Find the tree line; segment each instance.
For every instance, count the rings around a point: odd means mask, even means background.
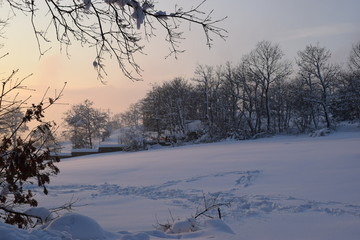
[[[254,138],[263,135],[283,133],[303,133],[313,131],[324,127],[334,129],[337,121],[360,119],[360,42],[354,45],[351,51],[347,65],[343,66],[331,61],[331,51],[319,45],[308,45],[305,49],[298,52],[295,65],[284,58],[284,54],[279,45],[266,41],[260,41],[251,52],[243,56],[239,64],[235,65],[228,63],[218,67],[198,65],[193,78],[189,80],[177,78],[159,85],[153,86],[146,96],[124,114],[128,116],[138,115],[146,131],[156,131],[160,136],[165,130],[172,135],[188,136],[187,125],[190,120],[201,120],[203,128],[199,134],[206,135],[206,140],[213,140],[231,137],[242,139]]]
[[[284,54],[279,45],[266,41],[260,41],[251,52],[243,56],[239,64],[235,65],[230,63],[215,67],[211,66],[198,65],[195,70],[194,77],[190,79],[178,78],[153,86],[147,93],[145,97],[130,107],[126,112],[112,116],[108,113],[91,108],[92,103],[87,100],[66,113],[64,118],[68,126],[67,130],[74,147],[93,147],[93,137],[105,139],[114,129],[123,128],[120,142],[136,148],[142,147],[148,143],[191,141],[215,141],[226,138],[247,139],[282,133],[308,133],[322,128],[335,129],[337,122],[346,120],[355,121],[360,120],[360,42],[354,45],[350,53],[348,63],[342,66],[332,62],[330,50],[319,45],[307,45],[304,50],[299,51],[294,64],[284,58]],[[201,122],[201,127],[194,128],[188,127],[196,120]],[[89,119],[97,120],[91,123]]]

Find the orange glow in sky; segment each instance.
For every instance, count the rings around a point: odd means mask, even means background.
[[[168,53],[168,49],[161,28],[156,32],[158,36],[145,43],[145,55],[137,55],[137,61],[144,71],[142,75],[143,81],[134,82],[124,77],[114,60],[108,59],[105,64],[108,75],[105,79],[106,85],[102,84],[97,78],[97,74],[92,65],[95,53],[89,48],[85,48],[75,44],[68,49],[68,57],[65,50],[60,51],[60,45],[53,39],[50,50],[40,58],[35,37],[28,17],[19,14],[11,19],[8,26],[5,30],[5,38],[0,40],[5,46],[0,50],[0,54],[10,52],[9,56],[0,60],[1,71],[1,77],[15,69],[20,69],[20,75],[24,76],[30,73],[34,74],[26,83],[29,87],[38,89],[36,93],[31,93],[34,97],[34,102],[42,96],[47,87],[51,87],[49,94],[54,94],[55,89],[61,90],[64,82],[68,83],[61,101],[62,105],[58,105],[47,111],[47,118],[54,119],[60,124],[63,113],[73,105],[88,99],[94,102],[94,106],[103,109],[109,109],[114,113],[125,111],[129,106],[144,97],[153,84],[179,77],[191,79],[197,64],[216,66],[230,61],[234,64],[240,62],[242,56],[252,50],[258,41],[267,40],[279,44],[288,59],[293,62],[297,52],[304,49],[306,45],[318,43],[332,51],[334,60],[338,62],[345,62],[352,45],[360,40],[360,0],[300,0],[228,0],[224,1],[208,0],[204,6],[204,11],[208,12],[214,8],[214,18],[229,17],[219,25],[228,30],[228,39],[224,41],[215,37],[213,49],[209,50],[205,44],[204,34],[199,26],[185,24],[184,30],[192,29],[184,33],[185,40],[179,46],[187,52],[180,55],[178,59],[170,58],[165,59]],[[175,4],[186,7],[197,5],[200,1],[178,0],[159,0],[158,8],[169,12],[173,11]],[[5,0],[0,9],[0,17],[9,15],[9,9],[5,7]]]

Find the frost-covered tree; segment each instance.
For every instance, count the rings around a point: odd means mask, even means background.
[[[244,137],[254,136],[262,131],[263,105],[262,96],[262,92],[260,84],[256,79],[253,73],[248,70],[246,62],[244,59],[236,69],[235,73],[241,92],[239,104],[242,111],[242,115],[244,118],[246,123],[243,127],[243,131]]]
[[[62,0],[30,1],[0,0],[1,10],[5,11],[8,6],[15,17],[19,11],[29,17],[29,27],[33,28],[38,44],[40,54],[44,54],[47,50],[47,43],[54,39],[67,49],[74,41],[94,48],[94,58],[92,63],[98,72],[100,79],[106,74],[103,59],[109,57],[117,60],[120,68],[126,76],[132,79],[138,79],[141,69],[135,59],[135,54],[143,52],[144,46],[142,39],[150,40],[160,28],[165,32],[166,36],[165,40],[169,43],[170,54],[176,55],[180,52],[179,43],[184,37],[180,25],[185,22],[200,26],[204,31],[207,45],[211,46],[213,39],[211,33],[224,39],[226,31],[216,25],[223,19],[212,19],[211,13],[206,13],[201,10],[206,0],[202,0],[199,4],[187,10],[178,6],[172,11],[157,8],[156,2],[152,0]]]
[[[107,133],[107,128],[108,124],[109,116],[108,112],[97,109],[93,107],[94,103],[89,100],[85,100],[84,102],[73,106],[64,115],[64,120],[66,124],[66,129],[64,135],[69,137],[72,143],[74,148],[93,148],[95,141],[101,139],[104,133]]]
[[[196,82],[199,96],[200,97],[199,101],[200,107],[199,112],[203,115],[200,115],[200,119],[202,119],[208,128],[211,133],[215,125],[214,124],[214,97],[216,89],[217,84],[216,83],[216,76],[214,68],[212,66],[208,66],[198,65],[195,71],[195,76],[192,80]]]
[[[322,114],[327,127],[329,128],[333,126],[332,122],[330,109],[331,101],[333,96],[337,81],[339,78],[340,70],[339,66],[335,65],[330,62],[331,52],[324,47],[320,47],[318,43],[316,46],[308,45],[303,51],[299,51],[298,54],[297,64],[299,68],[298,74],[304,82],[308,93],[306,100],[311,103],[315,107],[320,106],[322,110]]]
[[[123,113],[115,114],[112,119],[116,124],[118,128],[123,127],[135,126],[136,127],[140,126],[142,124],[142,120],[141,105],[140,103],[135,103],[137,104],[131,104],[128,110]]]
[[[351,73],[355,75],[356,75],[357,78],[360,78],[360,42],[357,42],[352,48],[349,59],[349,68]]]
[[[360,120],[360,42],[356,43],[351,50],[348,65],[348,69],[342,73],[341,80],[338,87],[337,92],[337,98],[333,100],[332,109],[334,116],[337,120]]]
[[[270,90],[273,84],[278,83],[282,81],[291,74],[292,69],[291,64],[287,61],[282,59],[284,55],[279,45],[270,43],[269,41],[262,41],[257,44],[256,48],[252,51],[244,58],[244,62],[246,65],[246,67],[251,74],[255,81],[257,81],[262,91],[261,93],[264,97],[264,104],[266,116],[267,127],[267,131],[272,131],[272,110],[271,103]]]
[[[358,43],[354,45],[350,54],[349,66],[350,70],[350,75],[348,79],[349,87],[350,87],[350,91],[352,94],[352,98],[350,101],[353,105],[354,108],[356,112],[357,117],[360,121],[360,42],[358,42]]]
[[[256,138],[270,133],[291,132],[307,132],[325,126],[332,126],[332,118],[339,120],[352,120],[360,118],[359,78],[357,76],[356,58],[359,45],[355,45],[349,61],[349,68],[340,75],[341,69],[338,65],[330,63],[330,52],[324,48],[317,46],[308,46],[305,50],[300,52],[297,61],[299,65],[297,74],[292,77],[292,65],[287,61],[283,59],[283,54],[279,46],[263,41],[258,44],[257,48],[243,58],[237,67],[230,64],[216,67],[197,65],[192,84],[179,84],[187,81],[178,79],[154,86],[140,103],[144,126],[146,130],[155,131],[160,135],[167,130],[174,133],[181,132],[181,121],[193,119],[200,120],[202,124],[201,139],[205,141],[215,141],[219,139],[231,137],[239,139]]]
[[[196,88],[200,97],[198,97],[198,107],[199,115],[206,117],[201,118],[206,126],[209,137],[209,140],[236,135],[237,130],[239,123],[241,117],[239,113],[239,91],[240,91],[238,78],[235,75],[235,69],[229,62],[224,66],[217,66],[216,68],[209,66],[203,66],[199,65],[196,69],[194,78],[193,79],[196,83],[195,90]]]
[[[164,119],[172,135],[173,134],[185,134],[186,130],[185,123],[190,117],[191,106],[192,86],[184,79],[180,78],[176,78],[171,81],[163,83],[161,94],[163,99],[162,103],[166,112],[165,111]]]
[[[166,125],[164,120],[163,117],[165,111],[164,110],[162,106],[162,104],[161,87],[156,85],[152,87],[152,88],[141,101],[141,108],[144,128],[148,131],[152,131],[157,133],[157,141],[159,141],[163,130],[166,129]]]
[[[222,96],[224,96],[223,104],[222,108],[225,113],[226,111],[224,122],[224,127],[223,129],[229,133],[234,133],[233,137],[237,134],[237,130],[241,127],[244,115],[242,111],[241,101],[241,97],[243,94],[241,78],[239,76],[235,67],[234,67],[228,62],[222,70],[221,78],[221,82]]]
[[[188,120],[198,119],[197,113],[199,103],[197,100],[196,94],[192,85],[188,83],[185,79],[177,78],[164,83],[160,86],[154,86],[151,91],[148,92],[146,96],[141,102],[141,108],[144,126],[146,130],[157,132],[159,139],[165,130],[173,136],[179,135],[183,137],[187,132],[186,124]]]

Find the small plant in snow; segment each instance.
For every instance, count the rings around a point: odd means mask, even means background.
[[[163,224],[162,224],[157,221],[157,223],[155,226],[156,229],[161,231],[163,232],[176,234],[178,233],[182,233],[193,232],[199,230],[199,225],[196,219],[194,218],[189,218],[185,220],[181,220],[179,217],[177,220],[173,218],[171,211],[169,211],[171,218],[171,222],[169,219],[167,223]]]
[[[196,219],[202,216],[204,216],[211,219],[218,218],[218,219],[222,219],[223,216],[220,208],[224,206],[229,208],[231,206],[231,202],[218,202],[219,195],[214,197],[215,196],[211,196],[211,199],[207,198],[205,194],[203,195],[204,207],[197,210],[197,212],[194,217]]]
[[[200,209],[197,210],[195,216],[188,218],[184,220],[175,220],[170,211],[171,220],[166,223],[167,224],[162,224],[158,222],[155,228],[163,232],[176,234],[181,233],[194,232],[200,230],[200,223],[198,219],[203,216],[207,218],[214,219],[222,219],[223,216],[220,208],[224,206],[228,207],[232,206],[230,202],[224,203],[218,203],[218,196],[215,197],[209,200],[204,193],[203,197],[204,201],[204,206]]]

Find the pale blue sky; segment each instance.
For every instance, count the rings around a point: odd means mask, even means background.
[[[95,105],[104,109],[109,108],[114,112],[119,112],[124,110],[132,103],[145,96],[153,83],[157,83],[177,77],[191,78],[197,64],[204,64],[213,66],[223,64],[227,61],[237,64],[243,55],[251,51],[259,41],[268,40],[274,43],[278,43],[283,50],[287,59],[293,61],[298,51],[304,49],[306,45],[318,43],[332,51],[334,62],[345,62],[352,45],[360,40],[360,0],[226,0],[222,1],[214,0],[208,0],[204,6],[204,11],[214,10],[214,18],[229,17],[219,25],[229,30],[228,39],[224,41],[214,37],[214,47],[210,50],[206,47],[202,29],[192,24],[191,31],[184,34],[185,39],[180,46],[186,51],[176,60],[172,58],[164,59],[168,52],[168,47],[163,40],[164,36],[159,28],[158,37],[150,40],[145,49],[146,56],[139,56],[138,62],[144,70],[142,82],[133,82],[123,77],[115,62],[107,62],[108,71],[107,86],[103,86],[96,78],[96,72],[92,69],[93,53],[90,48],[82,48],[75,45],[70,48],[70,59],[63,53],[59,53],[59,45],[54,42],[53,47],[46,55],[39,60],[35,39],[31,31],[31,23],[21,16],[16,17],[11,21],[6,33],[7,40],[1,41],[6,45],[1,51],[8,51],[12,54],[7,59],[5,67],[11,69],[20,68],[24,74],[34,73],[30,85],[39,86],[39,94],[42,95],[42,88],[49,86],[53,89],[60,88],[66,80],[69,84],[64,94],[63,101],[73,105],[88,98],[96,103]],[[178,0],[157,0],[159,8],[171,13],[176,3],[180,6],[189,7],[196,5],[202,1]],[[62,106],[48,112],[56,119],[61,119],[61,113],[70,106]],[[0,8],[0,17],[8,13]],[[0,65],[4,68],[4,60]],[[188,30],[188,24],[183,29]]]

